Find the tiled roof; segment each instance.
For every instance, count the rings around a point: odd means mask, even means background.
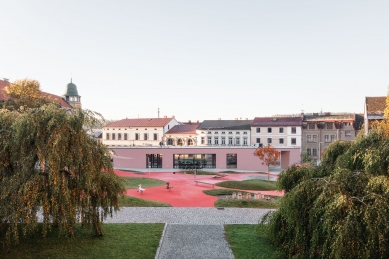
[[[261,126],[301,126],[302,118],[300,117],[255,117],[251,125],[252,127]]]
[[[105,127],[163,127],[173,120],[173,118],[147,118],[127,119],[128,118],[107,124]]]
[[[196,132],[197,127],[201,124],[199,123],[192,123],[190,124],[176,125],[164,134],[195,134]]]
[[[68,108],[72,108],[72,106],[68,103],[61,97],[56,95],[44,92],[41,92],[41,96],[44,97],[48,98],[48,99],[56,101],[61,107]],[[9,95],[7,93],[5,89],[5,87],[9,85],[11,83],[1,80],[0,81],[0,100],[5,100],[9,99]]]
[[[239,130],[250,129],[250,125],[252,122],[252,120],[204,120],[198,127],[197,129],[203,130],[207,130],[212,129],[212,130],[217,129],[222,129]]]
[[[346,114],[327,115],[304,115],[304,121],[326,121],[330,122],[335,121],[347,121],[345,120],[353,121],[355,120],[355,116],[357,116],[353,113],[344,113]]]
[[[367,97],[366,96],[365,101],[367,112],[367,114],[372,115],[383,115],[386,105],[386,97]]]

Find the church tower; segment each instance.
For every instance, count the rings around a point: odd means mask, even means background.
[[[71,78],[71,82],[67,84],[65,93],[63,96],[64,100],[65,100],[74,108],[82,108],[81,101],[81,96],[78,95],[77,86],[73,83]]]

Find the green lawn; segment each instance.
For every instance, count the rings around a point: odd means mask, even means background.
[[[251,179],[253,180],[233,181],[226,181],[218,183],[215,185],[222,187],[237,189],[246,190],[276,190],[276,185],[275,183],[257,179]]]
[[[227,240],[233,252],[236,259],[275,259],[279,258],[276,248],[272,245],[266,235],[266,226],[262,225],[259,228],[258,234],[255,233],[255,229],[258,225],[225,225],[225,231]]]
[[[119,197],[119,206],[122,207],[171,207],[171,205],[167,203],[155,201],[147,200],[134,197],[130,196],[121,196],[123,197]]]
[[[222,207],[243,208],[278,208],[278,203],[273,201],[261,200],[256,200],[254,199],[248,200],[228,199],[220,199],[216,201],[215,200],[214,206],[217,207]]]
[[[211,190],[204,190],[203,192],[208,195],[213,196],[230,195],[231,195],[235,192],[241,192],[243,194],[250,193],[245,191],[230,189],[213,189]]]
[[[131,189],[138,188],[138,185],[141,184],[143,188],[146,188],[160,186],[166,185],[166,182],[160,180],[148,178],[134,177],[122,177],[124,181],[125,188],[127,189]]]
[[[62,259],[77,258],[102,258],[100,259],[113,258],[117,259],[124,258],[145,259],[150,258],[154,258],[157,250],[164,226],[164,224],[104,224],[105,234],[102,238],[91,237],[88,232],[78,226],[75,238],[71,239],[63,238],[58,238],[58,234],[55,231],[51,232],[47,238],[32,237],[27,240],[22,240],[22,244],[10,249],[5,250],[0,245],[0,258],[26,259],[49,258]]]

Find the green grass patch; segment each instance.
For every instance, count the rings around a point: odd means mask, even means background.
[[[225,189],[214,189],[212,190],[204,190],[203,192],[208,195],[213,196],[230,195],[231,195],[235,192],[241,192],[243,194],[249,193],[250,192],[240,191],[242,190]]]
[[[215,184],[218,186],[229,188],[245,190],[276,190],[276,185],[275,183],[257,179],[250,179],[252,180],[234,181],[226,181]]]
[[[258,225],[225,225],[225,231],[228,243],[229,243],[234,255],[236,259],[276,259],[281,258],[278,253],[276,247],[273,246],[269,240],[266,235],[266,226],[260,226],[263,227],[262,231],[258,231],[258,234],[255,233],[255,229]]]
[[[141,184],[143,188],[146,188],[160,186],[166,185],[166,182],[160,180],[148,178],[134,177],[122,177],[124,181],[124,185],[126,189],[131,189],[138,188],[138,185]]]
[[[164,226],[164,224],[138,224],[133,223],[129,224],[104,224],[105,235],[99,238],[95,237],[91,237],[88,231],[83,229],[79,225],[74,238],[70,239],[62,237],[58,237],[58,233],[55,228],[46,238],[31,237],[22,239],[21,244],[5,250],[0,246],[0,258],[26,259],[49,258],[63,259],[74,258],[80,259],[89,258],[105,259],[110,258],[120,259],[121,258],[146,258],[154,258],[157,250]]]
[[[118,202],[120,207],[171,207],[171,205],[167,203],[155,201],[147,200],[134,197],[130,196],[122,196],[121,198],[120,196]]]
[[[215,207],[223,207],[244,208],[278,208],[278,204],[276,201],[260,200],[251,199],[249,200],[227,199],[218,199],[214,204]]]

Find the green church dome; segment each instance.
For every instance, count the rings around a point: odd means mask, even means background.
[[[73,84],[71,79],[71,82],[67,84],[66,88],[66,92],[65,92],[64,96],[79,96],[78,94],[77,87],[74,83]]]

